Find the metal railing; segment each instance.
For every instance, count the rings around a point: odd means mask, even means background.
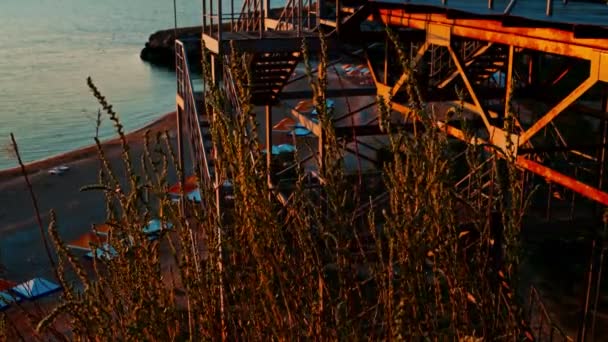
[[[199,175],[202,180],[212,182],[210,170],[201,127],[201,116],[198,112],[191,79],[190,77],[188,60],[184,43],[179,40],[175,40],[176,62],[177,92],[183,101],[184,113],[183,117],[192,156],[192,161],[195,170]]]

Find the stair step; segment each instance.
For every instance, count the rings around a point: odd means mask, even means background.
[[[257,55],[255,61],[254,59],[254,64],[256,61],[269,62],[283,62],[287,60],[298,61],[300,56],[299,57],[300,52],[289,52],[287,53],[267,54],[261,54]]]
[[[253,63],[254,68],[290,68],[296,65],[297,61],[293,60],[295,61],[288,61],[268,62],[262,62],[258,61]]]

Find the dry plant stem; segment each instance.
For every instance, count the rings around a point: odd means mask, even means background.
[[[52,268],[58,277],[56,266],[55,262],[52,255],[44,229],[42,220],[39,208],[37,199],[34,193],[33,188],[28,176],[26,168],[22,160],[14,134],[10,133],[11,140],[13,149],[16,156],[21,169],[22,174],[26,183],[34,209],[37,223],[39,228],[39,232],[44,245],[46,254],[49,262]]]

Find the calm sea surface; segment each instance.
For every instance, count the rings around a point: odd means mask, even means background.
[[[140,127],[174,109],[175,79],[173,72],[151,66],[140,60],[139,53],[150,34],[157,30],[173,27],[173,0],[0,0],[0,169],[16,166],[16,161],[6,153],[10,132],[15,133],[25,161],[40,159],[93,143],[95,128],[94,120],[99,106],[86,86],[86,77],[90,76],[119,113],[128,131]],[[178,0],[178,26],[200,24],[201,2],[193,0]],[[113,129],[106,118],[103,123],[102,132],[104,138],[110,137]]]

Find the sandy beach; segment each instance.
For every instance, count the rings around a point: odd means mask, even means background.
[[[48,224],[49,210],[55,209],[58,219],[58,229],[63,239],[70,240],[90,230],[93,223],[103,222],[106,214],[103,193],[96,191],[81,192],[80,188],[86,185],[96,183],[99,169],[99,162],[96,145],[92,145],[87,147],[28,164],[26,168],[39,204],[45,231]],[[37,276],[52,277],[52,271],[46,256],[36,220],[33,205],[23,177],[20,168],[0,170],[0,266],[0,278],[18,282]],[[143,137],[145,132],[173,131],[175,126],[175,112],[165,115],[142,128],[127,134],[132,156],[137,162],[143,150]],[[113,165],[120,166],[121,145],[119,139],[104,141],[103,146],[107,157]],[[51,175],[46,171],[60,165],[67,165],[70,169],[62,175]]]

